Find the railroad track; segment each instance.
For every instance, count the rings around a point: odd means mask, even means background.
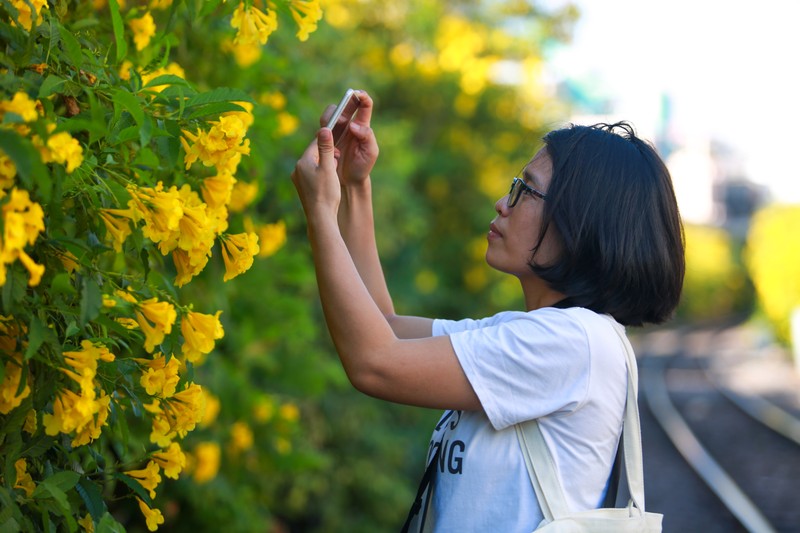
[[[645,335],[638,339],[637,352],[640,356],[640,400],[643,416],[646,484],[648,488],[648,510],[664,512],[664,533],[691,531],[706,533],[727,532],[800,532],[800,416],[789,403],[781,406],[759,394],[749,391],[745,394],[735,389],[723,365],[737,362],[730,351],[724,359],[722,350],[747,350],[747,346],[736,346],[736,340],[729,337],[730,329],[686,331],[664,331]]]

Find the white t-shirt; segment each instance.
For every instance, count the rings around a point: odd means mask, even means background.
[[[442,442],[431,503],[420,515],[427,513],[436,533],[465,533],[469,532],[530,533],[543,518],[530,482],[513,424],[537,418],[546,442],[554,457],[568,505],[575,511],[597,508],[602,501],[621,432],[626,395],[627,379],[625,351],[610,321],[598,314],[583,308],[544,308],[528,312],[503,312],[483,320],[433,321],[433,335],[449,335],[459,361],[482,405],[483,411],[446,411],[431,437],[428,461]]]

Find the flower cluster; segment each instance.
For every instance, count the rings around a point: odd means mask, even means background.
[[[26,332],[24,326],[20,327],[12,317],[0,316],[0,353],[6,354],[9,358],[5,363],[2,381],[0,381],[0,414],[7,414],[21,404],[23,400],[30,395],[31,390],[27,381],[23,385],[23,354],[22,349],[26,347],[26,342],[18,346],[18,339],[23,338]]]
[[[43,421],[46,433],[52,436],[62,433],[75,435],[72,441],[72,447],[82,446],[99,437],[102,427],[106,424],[111,400],[96,380],[98,361],[112,362],[115,358],[103,344],[95,344],[85,339],[81,344],[81,350],[64,352],[63,356],[68,367],[61,370],[79,387],[79,393],[67,387],[60,389],[53,404],[53,413],[44,414]]]
[[[42,20],[40,19],[42,9],[47,7],[47,0],[11,0],[11,3],[18,13],[18,20],[20,25],[28,31],[31,31],[34,25],[34,20],[37,24]]]

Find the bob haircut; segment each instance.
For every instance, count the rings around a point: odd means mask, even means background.
[[[577,306],[612,315],[620,324],[637,326],[647,323],[660,323],[670,318],[680,299],[685,269],[683,228],[669,172],[653,147],[638,137],[630,123],[620,123],[588,126],[573,125],[549,132],[543,139],[553,166],[552,177],[544,207],[542,230],[529,262],[530,269],[552,287],[568,297],[560,306]],[[550,224],[554,227],[564,250],[555,262],[543,266],[534,262],[535,254]]]

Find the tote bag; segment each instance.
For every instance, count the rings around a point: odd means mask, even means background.
[[[626,406],[623,422],[622,455],[625,474],[629,496],[627,506],[619,508],[603,508],[573,513],[568,509],[562,487],[556,473],[555,464],[536,420],[532,420],[516,425],[517,434],[532,484],[544,517],[535,531],[547,533],[661,533],[663,514],[645,512],[641,433],[637,396],[638,371],[632,348],[620,326],[607,316],[625,349],[628,378]]]

